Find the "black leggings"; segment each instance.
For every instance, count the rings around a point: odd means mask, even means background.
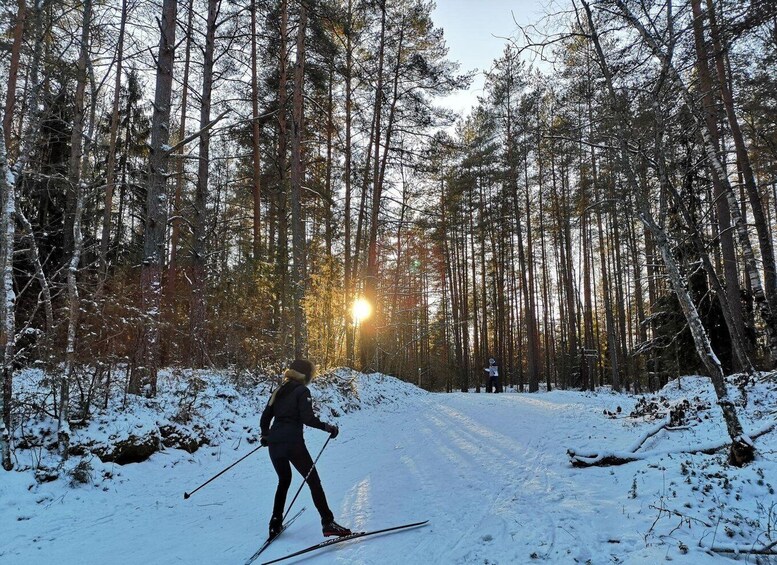
[[[279,479],[274,501],[273,516],[283,516],[287,494],[292,478],[290,463],[295,467],[302,477],[308,476],[307,483],[310,489],[314,503],[321,517],[323,523],[333,521],[333,515],[328,505],[317,471],[313,466],[313,461],[304,443],[285,443],[270,443],[269,448],[269,454]]]

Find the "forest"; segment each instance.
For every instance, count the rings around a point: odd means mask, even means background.
[[[772,370],[777,362],[777,272],[773,240],[777,211],[777,4],[768,0],[571,0],[507,40],[501,57],[485,65],[485,87],[477,105],[464,117],[445,108],[440,99],[469,85],[474,73],[449,58],[443,29],[434,24],[430,0],[19,0],[5,3],[0,14],[0,88],[4,92],[0,141],[1,234],[2,462],[10,470],[13,423],[26,409],[12,394],[15,374],[25,366],[44,369],[61,451],[66,452],[71,423],[87,420],[113,382],[132,395],[154,397],[161,367],[224,368],[248,374],[276,370],[295,357],[310,357],[322,368],[344,366],[390,374],[432,391],[481,390],[489,356],[502,366],[504,385],[531,392],[561,388],[653,391],[680,375],[701,373],[713,377],[732,439],[743,433],[722,381],[727,374]]]

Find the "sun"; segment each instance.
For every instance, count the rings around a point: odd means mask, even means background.
[[[354,320],[358,323],[370,317],[372,313],[372,306],[369,301],[362,297],[355,300],[352,306],[352,313]]]

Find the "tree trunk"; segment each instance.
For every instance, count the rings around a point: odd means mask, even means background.
[[[377,323],[376,319],[377,309],[377,229],[380,201],[379,163],[382,107],[384,97],[383,92],[383,72],[386,38],[386,4],[381,2],[381,27],[379,43],[377,78],[373,119],[374,141],[373,185],[370,221],[370,234],[368,240],[368,250],[367,267],[364,279],[364,292],[365,298],[373,307],[373,313],[372,317],[362,322],[360,329],[360,358],[362,370],[375,369],[377,346]]]
[[[221,0],[208,0],[208,9],[202,77],[202,86],[200,116],[200,128],[198,158],[198,174],[193,209],[194,217],[191,222],[193,227],[191,287],[190,302],[190,360],[194,367],[203,367],[206,363],[207,356],[205,329],[207,302],[207,223],[208,217],[207,206],[210,160],[210,118],[212,98],[215,37],[218,15],[220,10]]]
[[[7,160],[11,150],[12,142],[12,133],[13,119],[16,97],[16,88],[18,76],[20,58],[24,36],[27,13],[26,0],[18,0],[18,6],[14,28],[10,62],[9,61],[7,84],[7,91],[5,109],[2,126],[4,131],[4,140]]]
[[[74,219],[74,232],[73,253],[67,269],[68,322],[66,342],[65,362],[60,381],[60,402],[57,439],[59,452],[63,459],[68,458],[70,436],[69,415],[70,410],[69,385],[75,365],[75,351],[80,308],[80,301],[77,283],[77,277],[83,246],[83,240],[81,227],[84,204],[84,194],[79,182],[76,186],[76,205]]]
[[[345,49],[346,64],[345,69],[345,124],[344,171],[345,196],[344,211],[344,270],[345,308],[350,310],[354,295],[352,271],[351,230],[352,167],[352,131],[351,127],[352,115],[352,98],[353,94],[352,81],[353,47],[352,43],[353,23],[353,11],[352,0],[348,0],[348,8],[345,35],[346,44]],[[355,348],[355,338],[354,325],[346,321],[346,364],[353,367]],[[346,312],[347,321],[350,313]]]
[[[107,173],[100,247],[100,276],[97,294],[100,295],[108,273],[108,262],[107,258],[110,241],[111,218],[115,180],[116,151],[119,123],[119,110],[121,91],[121,82],[123,66],[124,40],[125,30],[128,11],[127,0],[122,0],[122,8],[116,58],[116,76],[114,86],[111,119],[109,130],[109,141],[107,167]]]
[[[167,215],[167,195],[166,186],[168,174],[171,102],[176,28],[177,0],[163,0],[157,63],[155,95],[151,127],[148,186],[146,202],[143,259],[141,269],[141,312],[143,319],[135,367],[128,388],[130,393],[137,394],[144,392],[150,395],[156,394],[160,344],[160,322],[162,290],[162,270],[165,254]]]
[[[303,98],[305,54],[305,38],[307,22],[307,8],[304,2],[300,2],[300,13],[297,33],[292,116],[291,198],[292,239],[293,243],[293,263],[292,281],[294,300],[294,353],[296,358],[303,358],[307,356],[307,333],[304,308],[307,280],[306,253],[306,225],[302,213],[302,187],[304,172],[302,140],[304,133],[304,102]]]
[[[76,74],[76,88],[74,98],[74,114],[70,142],[71,146],[68,167],[68,179],[64,227],[63,247],[66,255],[72,255],[74,242],[74,227],[78,185],[81,181],[81,163],[83,151],[84,131],[84,100],[87,78],[86,70],[89,53],[89,34],[91,27],[91,12],[92,4],[91,0],[84,0],[79,55]]]
[[[83,190],[81,184],[81,164],[83,152],[83,140],[84,96],[87,78],[87,68],[89,53],[89,34],[91,26],[91,0],[84,0],[83,13],[75,98],[75,111],[71,139],[71,148],[69,166],[69,175],[68,204],[73,197],[72,219],[69,210],[69,203],[66,213],[65,229],[73,232],[65,234],[64,249],[72,253],[67,269],[68,323],[64,367],[60,377],[60,401],[57,438],[59,452],[63,459],[67,459],[68,455],[70,431],[69,424],[69,384],[75,361],[75,346],[80,306],[77,283],[77,275],[82,247],[81,220],[83,208]]]
[[[13,367],[15,352],[15,317],[16,295],[14,290],[13,263],[15,236],[15,227],[14,218],[16,206],[15,193],[15,178],[9,168],[5,143],[5,135],[3,130],[0,134],[0,203],[1,209],[0,226],[2,241],[0,247],[0,272],[2,272],[2,302],[0,306],[0,346],[3,350],[2,367],[0,371],[0,462],[5,470],[10,471],[13,467],[10,448],[11,414]]]
[[[727,307],[730,311],[732,322],[736,327],[732,333],[741,336],[745,336],[745,325],[742,304],[737,261],[731,224],[731,216],[728,202],[724,196],[724,189],[719,178],[713,175],[712,180],[714,200],[716,204],[717,220],[724,276],[726,281]],[[691,0],[695,48],[697,57],[696,66],[699,77],[699,86],[702,92],[702,105],[706,127],[710,131],[716,150],[720,147],[715,104],[712,99],[713,83],[710,74],[708,54],[704,41],[703,24],[699,0]],[[746,342],[740,342],[739,347],[746,347],[745,353],[749,357],[752,353]],[[747,366],[740,366],[739,370],[745,370]]]
[[[252,224],[253,232],[253,260],[258,261],[261,257],[261,167],[259,109],[259,86],[257,44],[257,0],[251,0],[251,82],[252,104],[252,174],[253,220]]]
[[[167,270],[167,278],[170,288],[167,292],[175,296],[178,283],[178,252],[181,228],[183,224],[181,203],[186,182],[184,154],[186,150],[185,146],[182,146],[175,165],[176,169],[175,177],[176,181],[172,209],[173,216],[171,224],[171,236],[170,253]],[[191,54],[192,37],[193,33],[192,20],[194,11],[193,6],[193,0],[190,0],[187,10],[187,21],[183,76],[181,87],[181,100],[180,119],[177,138],[179,142],[186,137],[186,132]]]
[[[278,165],[277,218],[276,279],[278,300],[276,320],[276,329],[281,339],[281,348],[284,355],[288,355],[288,279],[288,233],[287,200],[288,187],[287,182],[287,150],[288,144],[287,107],[288,92],[287,88],[288,64],[287,44],[288,26],[288,0],[281,0],[280,7],[279,77],[278,94],[278,134],[277,161]]]

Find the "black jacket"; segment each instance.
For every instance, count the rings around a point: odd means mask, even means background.
[[[268,443],[303,442],[303,425],[305,425],[326,431],[326,425],[314,414],[311,395],[307,386],[296,380],[287,380],[273,395],[264,410],[260,420],[261,435],[268,437]],[[272,427],[269,425],[273,420]]]

